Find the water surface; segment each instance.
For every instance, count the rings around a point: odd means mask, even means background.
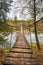
[[[32,43],[36,43],[35,34],[33,33],[32,32],[30,37],[30,34],[26,34],[25,36],[27,41],[30,42],[32,41]],[[43,34],[38,34],[38,37],[39,43],[43,43]]]

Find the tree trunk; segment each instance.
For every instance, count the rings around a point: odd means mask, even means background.
[[[40,49],[39,40],[38,39],[37,32],[36,23],[34,23],[34,28],[36,40],[37,45],[38,49],[39,51]],[[35,0],[34,1],[34,22],[36,22],[36,5]]]

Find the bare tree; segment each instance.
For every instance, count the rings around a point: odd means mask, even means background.
[[[12,0],[0,0],[0,22],[4,22],[6,20],[7,12],[9,12],[10,8],[9,6],[11,6],[11,4]]]
[[[37,0],[39,1],[35,0],[30,1],[32,0],[30,0],[29,4],[30,2],[29,6],[30,4],[30,14],[33,16],[34,20],[34,28],[36,40],[37,46],[40,51],[39,39],[38,41],[37,31],[36,24],[37,23],[35,23],[37,19],[38,14],[40,14],[40,16],[41,16],[42,10],[42,8],[40,7],[42,3],[42,0]],[[33,6],[33,4],[34,4],[34,5]],[[38,16],[38,18],[39,18],[39,17]],[[41,18],[41,17],[40,17],[40,18]]]
[[[32,14],[31,15],[33,18],[35,23],[37,19],[37,15],[39,20],[41,17],[42,11],[42,6],[43,8],[42,4],[42,0],[22,0],[23,3],[25,3],[25,5],[22,5],[22,8],[20,14],[21,12],[20,17],[22,14],[22,18],[23,16],[25,20],[25,18],[28,14]],[[38,49],[40,49],[39,41],[38,40],[37,33],[36,24],[34,24],[34,28],[35,32],[36,41]],[[40,15],[40,18],[39,17],[38,15]],[[18,1],[21,2],[20,0]],[[25,12],[26,9],[26,14]],[[19,8],[19,7],[18,6],[18,8]]]
[[[38,38],[37,34],[36,23],[34,23],[34,27],[35,33],[36,41],[38,49],[40,49],[39,41]],[[35,0],[34,1],[34,22],[36,22],[36,7]]]

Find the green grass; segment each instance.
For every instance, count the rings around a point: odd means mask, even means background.
[[[40,44],[40,46],[41,50],[38,50],[36,43],[32,43],[31,42],[30,47],[32,47],[32,50],[34,54],[35,54],[40,51],[43,51],[43,44]]]

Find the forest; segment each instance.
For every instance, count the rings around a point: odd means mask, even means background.
[[[35,59],[38,61],[36,62],[35,63],[35,64],[34,63],[34,61],[33,59],[31,63],[31,61],[29,58],[30,62],[30,65],[33,65],[31,64],[35,65],[36,63],[36,65],[39,65],[37,64],[38,62],[39,64],[40,65],[43,65],[43,0],[0,0],[0,65],[12,65],[10,64],[14,65],[24,65],[25,63],[24,61],[26,61],[26,63],[26,65],[28,64],[29,65],[27,62],[27,60],[24,60],[24,58],[26,58],[30,55],[25,55],[25,54],[29,53],[31,55],[30,58],[31,56],[34,57],[35,55]],[[15,55],[14,53],[14,58],[13,60],[13,55],[12,53],[10,57],[10,52],[13,53],[14,51]],[[15,62],[15,58],[18,57],[18,61],[17,59],[18,62]],[[30,49],[26,50],[28,49],[26,48],[31,48],[31,52],[29,51],[28,50]],[[5,60],[6,58],[10,58],[7,60],[6,59],[6,63]],[[23,58],[20,62],[20,60],[23,56]],[[9,63],[9,64],[7,63],[8,61]],[[33,51],[33,55],[32,53]],[[20,56],[19,54],[20,52]],[[17,57],[16,55],[17,53]],[[3,63],[4,61],[5,63]],[[16,49],[17,48],[19,49]],[[23,54],[24,53],[24,56]],[[21,64],[20,63],[21,61]]]

